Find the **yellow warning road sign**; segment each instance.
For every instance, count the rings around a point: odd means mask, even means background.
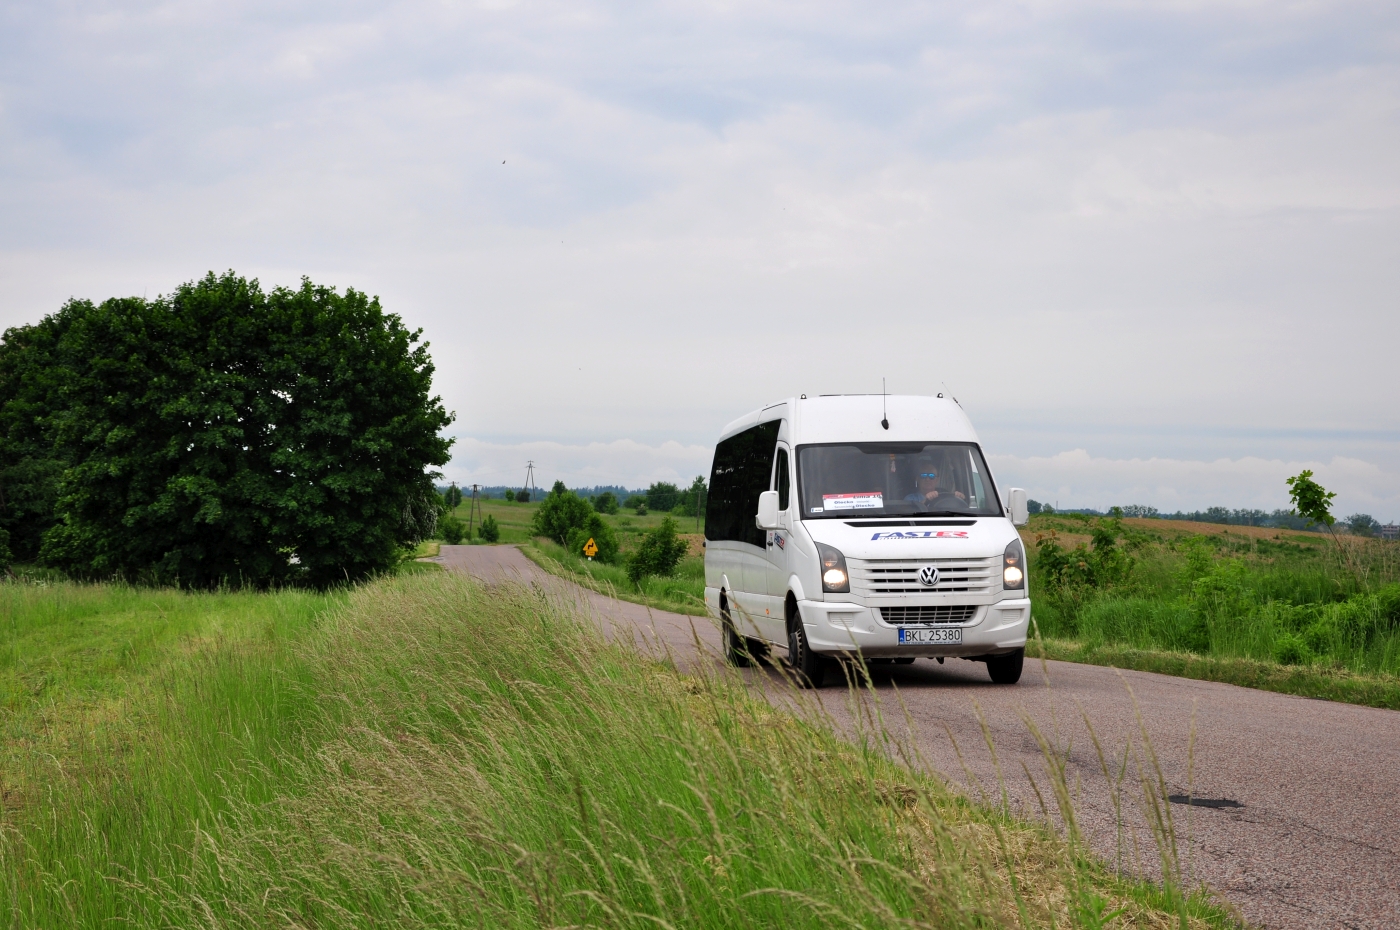
[[[593,538],[589,538],[583,548],[585,554],[590,560],[598,553],[598,547]]]

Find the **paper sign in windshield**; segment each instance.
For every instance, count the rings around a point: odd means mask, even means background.
[[[824,510],[831,511],[883,509],[883,499],[882,492],[861,492],[842,494],[823,494]]]

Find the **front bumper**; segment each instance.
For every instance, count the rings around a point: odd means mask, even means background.
[[[958,623],[912,624],[893,624],[885,622],[878,608],[824,601],[801,601],[798,605],[810,648],[819,653],[857,652],[868,658],[926,656],[979,656],[1003,654],[1025,646],[1029,624],[1031,601],[1027,598],[1004,600],[980,607],[970,620]],[[964,639],[961,644],[911,645],[899,643],[899,628],[960,628]]]

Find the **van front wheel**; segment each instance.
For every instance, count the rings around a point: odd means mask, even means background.
[[[818,688],[822,686],[828,660],[823,656],[812,651],[806,637],[800,615],[788,617],[788,663],[800,686],[810,688]]]
[[[987,668],[992,682],[999,684],[1016,684],[1021,676],[1024,662],[1024,647],[1010,653],[997,656],[991,656],[986,659]]]

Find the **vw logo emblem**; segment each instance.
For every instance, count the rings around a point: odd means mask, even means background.
[[[939,578],[939,571],[937,567],[932,565],[926,565],[919,570],[918,579],[921,585],[928,587],[932,587],[937,585]]]

